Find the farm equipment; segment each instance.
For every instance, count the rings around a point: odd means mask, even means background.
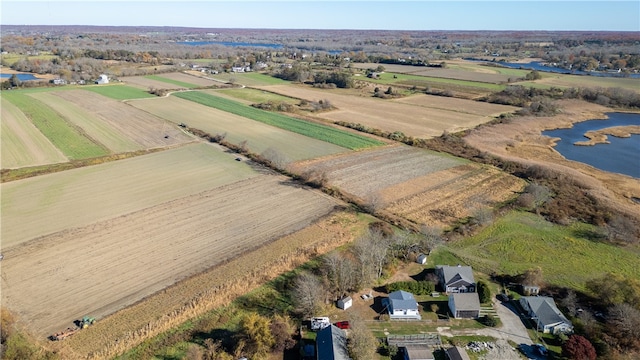
[[[95,323],[95,318],[87,316],[85,316],[81,319],[76,321],[78,327],[82,329],[86,328]]]
[[[73,328],[70,327],[65,330],[57,333],[55,333],[49,337],[52,341],[61,341],[74,334],[81,329],[77,327]]]

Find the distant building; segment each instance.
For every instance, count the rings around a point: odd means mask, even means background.
[[[470,360],[469,356],[463,348],[456,346],[445,350],[445,353],[448,360]]]
[[[405,346],[403,352],[403,360],[434,360],[435,358],[432,351],[428,347],[416,346]]]
[[[50,84],[51,83],[55,85],[65,85],[67,83],[66,80],[58,78],[59,79],[54,79],[50,80]]]
[[[353,302],[351,297],[349,296],[347,296],[343,298],[338,300],[337,303],[337,307],[341,309],[345,310],[351,307]]]
[[[109,79],[107,75],[103,74],[101,74],[98,79],[95,83],[98,84],[107,84],[109,83]]]

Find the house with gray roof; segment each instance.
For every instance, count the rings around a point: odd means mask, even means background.
[[[448,360],[470,360],[470,358],[466,351],[463,348],[456,346],[445,350],[445,353]]]
[[[382,303],[387,309],[391,319],[408,319],[421,320],[421,316],[419,312],[418,304],[413,294],[400,290],[398,290],[389,294],[389,298],[382,299]]]
[[[316,338],[316,360],[350,360],[347,348],[347,337],[345,331],[333,325],[331,325],[319,331],[318,332]]]
[[[479,298],[477,293],[453,293],[449,295],[448,304],[450,310],[454,318],[459,318],[478,319],[480,312],[480,305]]]
[[[537,330],[546,333],[558,334],[561,333],[569,333],[573,332],[573,325],[562,313],[557,307],[552,297],[538,296],[526,296],[521,298],[520,299],[520,304],[527,313],[537,324]]]
[[[458,293],[475,292],[476,288],[476,283],[473,274],[472,268],[469,266],[463,266],[459,265],[455,266],[441,265],[436,265],[436,272],[439,277],[439,281],[442,288],[446,293]]]

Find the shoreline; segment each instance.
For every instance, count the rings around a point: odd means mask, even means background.
[[[633,135],[640,135],[640,125],[627,125],[625,126],[617,126],[598,130],[588,131],[583,135],[590,140],[580,141],[574,142],[574,145],[581,146],[593,146],[597,144],[610,144],[610,141],[608,141],[608,135],[620,138],[629,138]]]

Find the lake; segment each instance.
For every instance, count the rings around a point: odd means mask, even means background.
[[[540,62],[516,63],[497,61],[496,62],[469,58],[464,60],[487,62],[500,65],[511,68],[533,70],[556,73],[565,74],[584,75],[602,77],[624,77],[624,74],[620,73],[613,73],[593,71],[570,70],[563,68],[548,66]],[[640,78],[640,74],[628,74],[627,77],[632,78]]]
[[[582,146],[574,145],[575,142],[588,140],[584,135],[587,131],[598,130],[615,126],[640,125],[640,114],[622,113],[607,113],[608,119],[604,120],[598,119],[590,120],[574,124],[573,128],[544,131],[542,135],[562,139],[556,143],[555,149],[567,159],[582,162],[605,171],[629,175],[636,178],[640,178],[640,135],[633,135],[629,138],[619,138],[607,134],[607,139],[611,144],[598,144],[591,146]]]
[[[274,48],[279,49],[284,47],[280,44],[268,43],[255,43],[237,42],[215,41],[187,41],[183,42],[178,42],[178,44],[194,46],[215,45],[220,45],[234,47],[263,47]]]
[[[19,80],[23,81],[36,80],[45,80],[36,77],[32,74],[26,74],[22,73],[20,74],[16,74]],[[5,79],[9,79],[14,74],[6,74],[2,73],[4,74],[0,74],[0,78],[4,80]]]

